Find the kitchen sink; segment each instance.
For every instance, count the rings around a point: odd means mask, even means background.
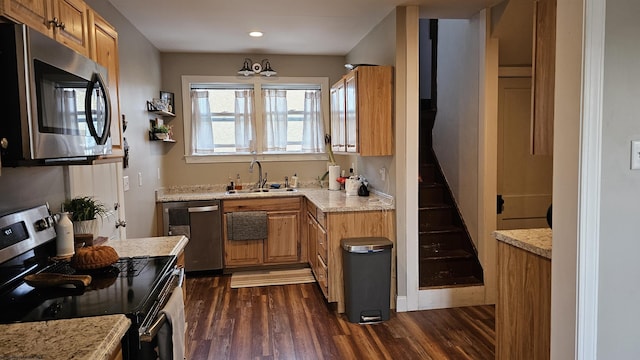
[[[297,192],[297,189],[291,188],[278,189],[268,188],[263,188],[259,189],[252,189],[232,190],[228,190],[225,194],[229,195],[240,194],[248,194],[269,193],[274,193],[293,192]]]

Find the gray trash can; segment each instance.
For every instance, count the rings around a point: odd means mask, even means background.
[[[389,319],[390,310],[391,251],[393,244],[389,239],[381,237],[362,237],[360,238],[346,238],[341,240],[343,255],[344,293],[346,314],[350,322],[362,324],[380,322]]]

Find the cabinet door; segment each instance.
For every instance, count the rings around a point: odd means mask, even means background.
[[[122,162],[112,163],[90,165],[68,166],[68,174],[67,178],[69,193],[66,197],[71,198],[79,196],[89,196],[93,197],[105,205],[106,210],[106,214],[102,216],[99,234],[96,235],[104,236],[110,239],[123,239],[126,237],[125,228],[117,225],[119,222],[124,220],[124,196],[119,179],[122,178]]]
[[[317,256],[316,248],[317,250],[316,242],[318,227],[318,225],[314,217],[309,213],[307,213],[307,230],[306,234],[308,243],[308,258],[309,264],[311,268],[315,274],[317,263]]]
[[[122,157],[124,154],[124,150],[122,146],[122,123],[120,120],[119,97],[119,69],[118,46],[118,35],[115,29],[99,15],[90,9],[89,10],[90,53],[91,58],[108,70],[108,78],[107,80],[112,109],[111,116],[111,126],[110,130],[112,142],[112,156]]]
[[[357,151],[361,156],[384,156],[393,154],[392,98],[393,82],[393,71],[391,66],[364,66],[356,68],[357,76],[357,82],[355,92],[357,104],[354,105],[357,112],[356,135],[358,140]]]
[[[357,84],[357,71],[352,71],[345,77],[345,112],[346,132],[345,136],[346,146],[346,152],[358,152],[358,121]]]
[[[57,41],[62,43],[80,53],[88,57],[89,55],[89,44],[87,12],[87,7],[83,0],[52,0],[54,12],[63,26],[57,26],[54,30],[54,37]]]
[[[51,6],[51,0],[3,0],[3,15],[19,23],[23,23],[45,34],[52,36],[53,32],[53,27],[49,26],[49,22],[53,17],[53,10]]]
[[[331,135],[332,151],[337,152],[346,152],[345,133],[345,91],[344,82],[342,79],[331,88]]]
[[[553,151],[554,98],[555,78],[556,12],[557,0],[535,0],[534,17],[533,75],[533,89],[532,94],[533,98],[532,117],[532,154],[539,155],[551,155]]]
[[[300,253],[299,248],[300,221],[299,223],[300,211],[288,211],[284,212],[268,212],[268,237],[265,243],[265,263],[277,263],[298,262]]]

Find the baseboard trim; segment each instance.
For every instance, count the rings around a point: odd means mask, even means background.
[[[405,296],[397,296],[396,299],[396,312],[407,312],[408,310],[407,301],[407,297]]]
[[[485,305],[485,288],[483,284],[479,286],[474,286],[450,288],[436,289],[420,290],[418,295],[419,297],[419,303],[418,304],[419,310],[425,310],[468,306]]]

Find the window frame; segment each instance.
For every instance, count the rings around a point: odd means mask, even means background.
[[[328,160],[328,153],[263,152],[264,133],[263,125],[262,86],[270,87],[282,85],[299,86],[311,85],[315,87],[319,86],[322,93],[321,105],[323,114],[323,125],[326,133],[328,133],[330,112],[329,105],[329,81],[327,77],[265,77],[259,76],[251,77],[183,75],[181,79],[182,85],[182,100],[183,108],[182,115],[184,142],[184,157],[186,163],[210,163],[233,162],[245,162],[254,158],[263,161],[293,161]],[[256,130],[256,153],[227,153],[200,155],[191,155],[191,102],[190,93],[192,85],[215,84],[234,86],[253,85],[254,90]]]

